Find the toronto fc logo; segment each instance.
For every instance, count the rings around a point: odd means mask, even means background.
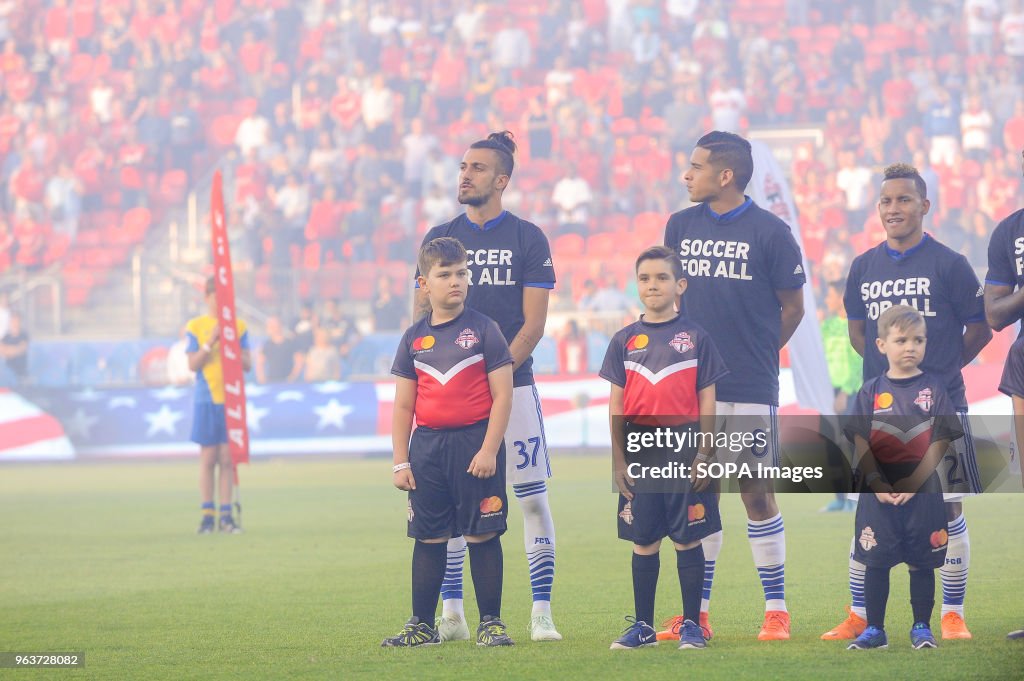
[[[931,388],[925,388],[918,392],[918,395],[914,401],[914,404],[920,407],[925,413],[930,412],[933,402],[933,394]]]
[[[631,502],[627,502],[618,515],[627,525],[632,525],[633,517],[631,507]]]
[[[869,526],[863,529],[859,539],[859,543],[865,552],[869,551],[877,545],[877,541],[874,533],[871,527]]]
[[[674,336],[669,345],[679,353],[685,353],[694,348],[694,346],[688,333],[684,332],[680,332]]]
[[[456,340],[456,344],[466,350],[470,349],[480,341],[470,328],[464,328]]]

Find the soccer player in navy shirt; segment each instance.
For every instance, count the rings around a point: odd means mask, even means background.
[[[997,331],[1024,318],[1024,208],[1015,212],[1000,222],[992,233],[988,250],[988,270],[985,280],[985,310],[986,318],[990,326]],[[1024,150],[1022,150],[1022,172],[1024,172]]]
[[[396,380],[392,438],[394,450],[393,483],[399,489],[408,491],[408,535],[415,540],[412,564],[412,616],[400,633],[381,642],[383,647],[412,647],[442,642],[433,621],[446,567],[446,544],[451,535],[462,534],[468,543],[480,619],[477,634],[478,646],[507,646],[513,644],[500,617],[503,571],[500,536],[506,530],[505,453],[503,438],[512,405],[512,359],[500,328],[487,316],[465,307],[469,279],[464,248],[455,238],[437,238],[422,247],[418,258],[420,287],[429,298],[432,312],[409,327],[400,343],[392,370]],[[414,417],[418,428],[412,432]]]
[[[550,641],[562,639],[552,622],[550,602],[555,564],[555,532],[547,495],[546,480],[551,474],[540,403],[532,371],[532,351],[543,336],[550,292],[556,280],[548,240],[537,226],[502,209],[502,194],[513,172],[516,146],[510,133],[504,130],[472,144],[460,163],[458,199],[467,212],[428,231],[424,242],[442,236],[456,237],[467,248],[470,285],[466,306],[495,319],[508,342],[514,363],[512,416],[505,437],[507,456],[507,476],[523,511],[525,545],[530,574],[533,603],[530,625],[531,640]],[[462,607],[462,565],[465,554],[465,541],[457,537],[448,544],[448,569],[442,592],[444,602],[439,627],[442,639],[452,640],[469,638]],[[417,317],[426,312],[424,293],[420,291],[416,297]]]
[[[923,219],[930,207],[925,182],[914,167],[897,163],[885,169],[877,208],[887,236],[886,241],[858,256],[851,265],[844,298],[851,344],[864,358],[863,378],[866,382],[887,370],[884,357],[873,349],[878,335],[878,319],[885,310],[897,304],[913,306],[924,316],[930,341],[921,365],[922,371],[941,376],[966,433],[943,458],[941,474],[946,490],[949,545],[944,566],[940,570],[943,588],[942,635],[944,639],[971,638],[962,615],[969,560],[969,539],[960,501],[965,493],[980,493],[980,483],[967,416],[967,404],[961,368],[970,362],[993,336],[984,318],[982,287],[965,257],[941,244],[923,230]],[[851,552],[849,569],[851,594],[854,600],[848,618],[820,638],[827,640],[856,638],[867,625],[862,601],[864,566]]]
[[[926,325],[920,312],[908,305],[893,305],[879,316],[876,348],[887,359],[887,371],[866,381],[855,398],[843,431],[854,444],[859,470],[864,474],[863,485],[868,488],[859,500],[855,524],[855,557],[866,565],[865,592],[868,625],[848,647],[852,650],[886,648],[888,644],[884,623],[892,567],[900,562],[908,564],[910,576],[910,597],[914,623],[909,633],[913,649],[936,648],[936,643],[929,624],[934,607],[935,582],[934,569],[944,564],[948,539],[941,484],[935,470],[951,443],[964,434],[945,389],[946,377],[920,370],[928,342]]]
[[[676,550],[676,563],[683,603],[683,623],[679,632],[680,649],[706,647],[704,634],[698,624],[705,562],[701,539],[722,530],[717,498],[707,479],[698,477],[696,462],[707,462],[714,443],[702,440],[698,446],[685,446],[677,455],[672,448],[632,452],[627,463],[627,442],[668,430],[684,436],[695,433],[713,435],[715,424],[715,383],[729,373],[708,333],[674,309],[687,284],[679,259],[671,248],[656,246],[642,252],[636,262],[637,288],[645,310],[640,319],[616,333],[609,344],[600,375],[612,384],[609,403],[614,475],[620,494],[618,509],[619,537],[633,543],[632,568],[635,614],[623,635],[610,645],[612,649],[630,649],[657,645],[657,635],[652,627],[662,539],[668,535]],[[660,468],[669,462],[690,465],[690,480],[681,477],[655,489],[641,489],[633,476],[646,463]]]
[[[997,331],[1024,318],[1024,209],[1015,212],[999,223],[993,232],[988,249],[988,270],[985,280],[985,303],[986,319],[990,326]],[[1024,463],[1020,438],[1024,435],[1024,428],[1017,428],[1017,421],[1024,418],[1024,335],[1020,335],[1011,348],[1007,359],[999,389],[1013,398],[1014,423],[1012,447],[1018,460],[1024,479]],[[1024,629],[1007,634],[1010,639],[1024,640]],[[1024,150],[1022,150],[1022,172],[1024,172]]]
[[[680,256],[688,286],[680,304],[689,318],[709,332],[731,373],[716,385],[717,415],[725,418],[725,429],[752,432],[755,426],[768,434],[768,448],[753,447],[742,455],[748,460],[778,465],[777,412],[779,392],[779,351],[788,342],[804,315],[802,288],[806,280],[800,250],[787,224],[755,203],[743,193],[754,172],[750,143],[734,133],[714,131],[699,139],[690,157],[690,167],[684,176],[691,201],[699,204],[671,215],[666,226],[665,244]],[[758,640],[788,640],[791,620],[784,600],[785,537],[783,521],[770,480],[742,479],[739,486],[748,517],[748,537],[765,596],[765,618]],[[700,623],[709,637],[708,612],[712,581],[723,535],[717,533],[703,540],[706,568]],[[676,617],[660,638],[668,638],[677,631],[682,618]]]

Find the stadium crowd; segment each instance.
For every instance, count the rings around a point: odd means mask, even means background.
[[[847,271],[851,255],[884,236],[873,208],[881,165],[903,159],[922,169],[934,207],[928,229],[982,268],[989,232],[1020,200],[1017,155],[1024,145],[1024,3],[1020,0],[903,0],[897,3],[834,3],[817,0],[526,0],[516,3],[331,0],[0,0],[0,167],[5,189],[0,199],[0,271],[57,265],[68,283],[70,304],[87,302],[89,287],[103,281],[103,268],[116,267],[217,159],[227,158],[233,183],[229,203],[240,240],[234,251],[240,270],[254,272],[256,296],[272,304],[287,281],[273,273],[306,271],[301,295],[370,302],[389,281],[393,296],[406,294],[410,254],[427,228],[457,214],[453,176],[462,149],[491,130],[512,129],[521,146],[505,206],[546,229],[558,262],[560,283],[554,309],[620,305],[611,292],[593,303],[594,290],[623,291],[631,277],[606,261],[620,243],[660,242],[666,215],[688,201],[680,176],[694,141],[704,130],[797,129],[823,133],[795,149],[790,172],[813,282],[820,296]]]

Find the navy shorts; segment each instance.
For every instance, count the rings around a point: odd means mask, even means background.
[[[226,444],[228,440],[226,428],[224,405],[208,402],[195,404],[190,440],[202,446],[213,446],[221,444]]]
[[[415,539],[431,539],[461,535],[480,535],[492,532],[503,534],[507,527],[507,512],[505,454],[504,443],[499,447],[495,475],[484,480],[465,472],[483,443],[487,427],[487,419],[464,428],[436,430],[420,426],[412,434],[409,457],[417,489],[409,491],[408,536]]]
[[[618,501],[617,524],[619,538],[641,546],[651,544],[667,537],[678,544],[689,544],[722,530],[717,497],[714,484],[700,492],[695,492],[688,478],[680,476],[667,479],[636,479],[633,501],[628,501],[620,493]],[[626,450],[626,462],[650,468],[661,468],[671,463],[693,465],[696,449],[685,448],[678,452],[667,449],[652,448],[632,453]],[[652,427],[626,422],[625,429],[627,434],[652,431]],[[695,423],[674,429],[679,431],[696,430]]]
[[[904,505],[896,506],[879,502],[873,491],[860,494],[856,515],[855,528],[855,559],[870,567],[889,568],[901,563],[924,569],[940,568],[944,564],[948,540],[947,522],[942,492],[919,492]]]

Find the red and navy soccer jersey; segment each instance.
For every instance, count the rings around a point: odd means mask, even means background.
[[[779,396],[779,349],[781,333],[781,305],[774,291],[801,288],[806,281],[801,253],[788,225],[772,213],[759,207],[748,198],[744,204],[726,214],[717,215],[704,203],[673,214],[667,222],[664,244],[679,254],[688,283],[682,302],[686,315],[707,330],[715,340],[730,372],[715,388],[719,401],[777,405]]]
[[[988,249],[988,269],[985,279],[986,284],[998,286],[1008,286],[1011,290],[1024,288],[1024,210],[1019,210],[1009,216],[998,224],[992,234]]]
[[[910,475],[922,459],[932,443],[939,440],[956,440],[964,434],[959,418],[944,386],[945,381],[942,376],[925,372],[912,378],[894,379],[883,374],[867,381],[856,396],[844,425],[844,434],[852,441],[857,434],[866,440],[883,476],[891,483]]]
[[[464,213],[446,224],[434,227],[426,234],[423,243],[439,237],[453,237],[459,240],[467,250],[470,285],[466,306],[486,315],[497,322],[507,342],[511,343],[523,326],[523,287],[554,288],[555,276],[548,240],[539,227],[504,210],[499,216],[481,226],[474,225]],[[534,384],[531,357],[516,370],[513,378],[515,387]]]
[[[473,424],[489,417],[492,401],[488,380],[489,372],[513,362],[506,342],[494,321],[468,307],[457,318],[438,325],[429,324],[430,315],[420,320],[407,330],[400,343],[391,371],[395,375],[418,381],[415,413],[417,425],[438,429],[459,428]]]
[[[998,389],[1008,396],[1019,396],[1024,397],[1024,335],[1015,341],[1008,354]]]
[[[878,317],[888,308],[897,304],[908,305],[918,310],[925,319],[927,334],[926,352],[920,367],[922,371],[942,376],[951,399],[958,410],[965,411],[967,407],[961,364],[964,325],[984,321],[984,304],[982,287],[966,258],[925,234],[921,243],[901,254],[891,249],[883,242],[854,259],[847,279],[844,303],[848,319],[865,321],[865,353],[863,367],[864,381],[883,374],[888,368],[887,359],[876,347]]]
[[[643,425],[677,426],[699,420],[698,391],[718,382],[729,373],[714,343],[705,330],[680,315],[666,322],[654,323],[639,320],[616,333],[609,344],[600,373],[601,377],[624,389],[624,415],[628,421]]]

